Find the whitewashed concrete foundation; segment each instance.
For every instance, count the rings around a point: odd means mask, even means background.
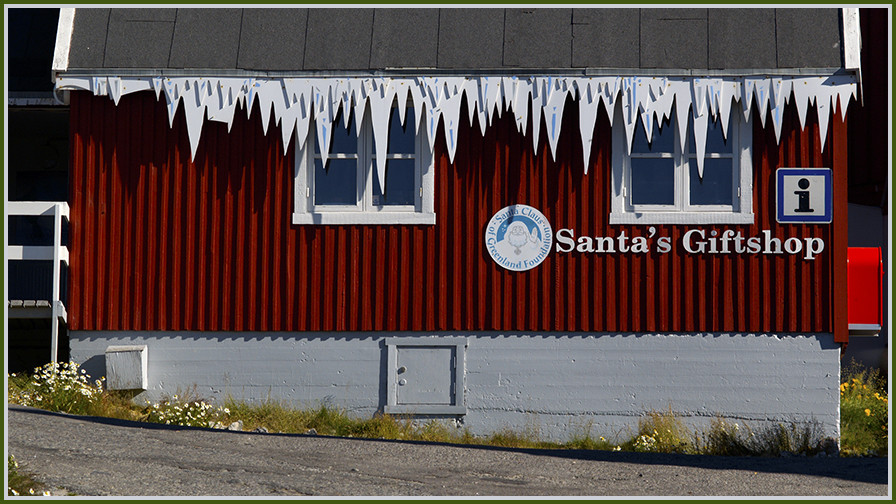
[[[423,366],[436,389],[454,382],[456,376],[442,376],[453,363],[442,357],[459,353],[463,415],[449,414],[440,417],[454,419],[475,434],[486,434],[506,428],[537,433],[543,439],[564,440],[590,429],[591,436],[626,437],[637,429],[638,419],[647,411],[673,411],[697,428],[718,415],[756,428],[767,422],[816,421],[824,435],[839,438],[839,370],[840,348],[831,334],[793,335],[742,334],[511,334],[307,333],[113,332],[71,331],[71,357],[94,377],[105,375],[105,349],[111,345],[146,345],[148,353],[148,387],[137,399],[154,401],[185,392],[220,404],[227,396],[250,401],[279,400],[300,407],[315,407],[323,404],[343,408],[362,418],[386,409],[393,386],[392,400],[404,392],[396,382]],[[387,355],[395,337],[408,338],[409,347],[398,351],[398,361]],[[450,341],[455,350],[441,351],[438,340]],[[466,337],[466,346],[457,346],[458,337]],[[424,388],[421,394],[437,393]]]

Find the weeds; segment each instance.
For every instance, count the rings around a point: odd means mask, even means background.
[[[733,423],[721,418],[714,418],[708,429],[696,436],[697,452],[713,455],[738,456],[784,456],[791,455],[812,456],[820,454],[833,455],[837,452],[836,440],[822,436],[818,422],[788,423],[777,423],[755,430],[745,424],[742,428],[739,423]]]
[[[524,433],[517,432],[510,429],[502,429],[490,435],[484,443],[493,446],[497,446],[511,448],[529,448],[546,447],[542,443],[540,447],[538,442],[529,437]]]
[[[13,455],[9,455],[7,462],[8,465],[7,470],[8,475],[7,496],[19,496],[38,495],[47,496],[51,495],[49,491],[45,489],[43,484],[33,478],[31,474],[21,473],[18,470],[19,466]]]
[[[49,410],[75,414],[135,420],[145,420],[145,414],[131,402],[130,397],[126,392],[104,390],[104,378],[91,381],[75,362],[44,365],[35,369],[32,375],[18,375],[14,373],[8,376],[7,402]]]
[[[103,393],[103,378],[91,383],[84,370],[80,370],[76,363],[51,363],[35,369],[34,375],[30,377],[19,377],[14,374],[10,375],[9,400],[24,405],[50,410],[83,415],[92,413],[91,405],[99,400]]]
[[[173,397],[155,404],[135,405],[127,392],[103,390],[103,378],[92,382],[75,362],[39,367],[29,376],[8,375],[8,401],[54,411],[196,427],[219,427],[240,420],[246,430],[265,429],[269,432],[300,433],[380,439],[412,440],[464,444],[479,444],[515,448],[551,448],[745,456],[764,456],[834,454],[837,450],[836,441],[821,438],[819,426],[815,422],[774,424],[757,430],[719,418],[712,419],[708,428],[698,432],[691,432],[675,412],[649,412],[639,420],[637,433],[616,445],[603,437],[592,438],[590,422],[563,444],[541,441],[538,428],[530,424],[522,431],[504,429],[485,437],[476,436],[450,422],[437,420],[421,421],[407,417],[378,414],[366,419],[353,418],[345,410],[324,405],[313,409],[297,410],[272,400],[250,404],[229,399],[219,408],[199,399]],[[841,387],[841,454],[846,455],[878,455],[887,453],[888,403],[885,380],[880,374],[854,366],[845,368]],[[14,460],[9,458],[10,471],[15,471]]]
[[[570,449],[589,450],[601,450],[608,451],[613,449],[615,445],[609,442],[605,437],[601,436],[596,440],[589,435],[583,436],[575,435],[566,443],[566,447]]]
[[[761,455],[771,456],[792,455],[815,455],[826,450],[825,440],[821,437],[819,425],[814,422],[808,422],[800,425],[779,423],[758,432],[755,437],[755,443]]]
[[[754,433],[749,428],[741,429],[739,423],[731,423],[721,418],[713,418],[708,429],[696,437],[697,451],[710,455],[733,456],[744,456],[753,454],[757,451]]]
[[[666,412],[650,412],[639,420],[639,427],[637,436],[631,441],[624,443],[624,447],[639,452],[684,453],[694,453],[694,446],[691,433],[680,418],[671,411]]]
[[[303,416],[285,407],[281,404],[270,400],[249,405],[249,404],[228,399],[224,403],[228,418],[238,418],[242,420],[247,430],[253,430],[260,427],[264,427],[273,432],[296,433],[302,433],[309,429]]]
[[[888,399],[886,378],[878,371],[861,367],[853,360],[843,369],[840,390],[841,432],[841,451],[847,455],[880,455],[887,453],[888,437]]]
[[[198,427],[211,427],[219,423],[222,418],[229,413],[229,409],[225,407],[215,407],[207,402],[198,400],[194,401],[179,402],[177,394],[171,399],[147,406],[147,412],[145,421],[168,424]]]

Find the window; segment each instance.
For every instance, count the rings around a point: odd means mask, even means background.
[[[652,140],[649,144],[640,117],[634,130],[631,153],[627,154],[624,126],[618,121],[613,130],[613,207],[610,217],[610,224],[752,224],[752,170],[750,129],[739,114],[731,114],[726,138],[718,120],[709,122],[707,129],[703,173],[701,178],[697,168],[693,118],[689,113],[686,137],[683,149],[674,114],[660,124],[654,119]]]
[[[381,187],[376,168],[377,161],[372,127],[369,113],[365,113],[359,130],[356,116],[351,110],[348,128],[344,127],[343,110],[334,118],[330,151],[325,165],[313,124],[304,145],[298,146],[295,175],[295,211],[293,217],[293,224],[434,224],[432,156],[424,135],[417,135],[415,129],[416,123],[413,108],[408,106],[403,126],[400,119],[398,108],[393,108],[389,122],[385,177],[385,188]]]

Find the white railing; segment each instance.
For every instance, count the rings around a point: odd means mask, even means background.
[[[49,260],[53,262],[52,275],[52,291],[49,303],[51,321],[51,362],[57,362],[59,322],[67,322],[67,313],[65,305],[60,298],[61,294],[60,280],[61,276],[61,262],[68,264],[69,253],[67,246],[62,246],[62,218],[69,219],[69,208],[67,202],[6,202],[8,227],[8,216],[53,216],[53,246],[35,246],[7,245],[6,250],[6,260]],[[8,302],[9,307],[18,309],[20,316],[28,317],[41,316],[35,315],[31,307],[41,305],[33,303],[24,303],[20,306],[12,307]],[[30,310],[32,314],[27,314]]]

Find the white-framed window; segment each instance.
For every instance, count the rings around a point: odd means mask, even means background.
[[[424,134],[417,134],[413,107],[407,107],[404,125],[400,122],[399,109],[394,107],[390,119],[385,178],[385,190],[381,187],[376,172],[376,155],[370,113],[366,111],[359,130],[352,110],[348,127],[344,127],[342,109],[333,121],[331,147],[325,166],[313,122],[305,144],[297,146],[295,177],[295,202],[293,224],[339,225],[344,224],[435,224],[432,155]]]
[[[609,224],[751,224],[755,221],[752,209],[752,148],[751,129],[739,114],[731,114],[726,137],[718,120],[709,122],[707,129],[703,174],[699,175],[695,150],[693,117],[688,113],[687,137],[683,150],[674,113],[660,125],[654,120],[652,140],[649,144],[640,117],[634,131],[631,153],[627,154],[624,127],[620,120],[613,127],[613,151],[612,210]]]

